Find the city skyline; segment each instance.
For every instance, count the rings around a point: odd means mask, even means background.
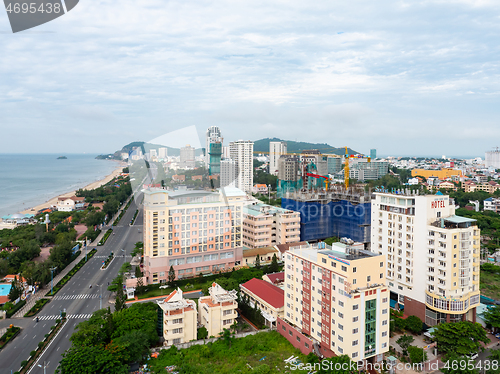
[[[500,5],[492,1],[443,1],[375,4],[365,1],[349,4],[264,3],[246,2],[240,4],[168,3],[122,1],[119,6],[107,0],[96,3],[83,2],[66,16],[32,30],[11,34],[6,13],[0,12],[1,47],[5,56],[1,63],[0,128],[7,141],[3,153],[76,152],[100,153],[111,152],[134,140],[149,139],[178,128],[195,125],[201,135],[211,126],[219,126],[228,140],[270,138],[326,143],[338,147],[345,145],[364,153],[376,147],[381,155],[424,155],[481,156],[497,144],[492,140],[500,134],[496,121],[499,111],[496,101],[499,79],[497,35],[500,27],[496,21]]]

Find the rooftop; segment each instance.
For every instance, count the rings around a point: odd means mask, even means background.
[[[253,248],[243,249],[243,257],[254,257],[258,255],[264,255],[272,252],[273,253],[278,253],[276,249],[273,247],[264,247],[260,248]]]
[[[267,214],[267,215],[271,215],[279,213],[297,213],[297,212],[279,207],[269,205],[261,203],[259,203],[252,205],[248,205],[243,208],[243,212],[246,214],[256,216]]]
[[[362,244],[354,245],[349,245],[342,243],[333,243],[332,247],[325,243],[321,242],[320,243],[310,244],[306,246],[298,246],[290,248],[290,252],[307,259],[312,262],[318,262],[318,253],[344,260],[350,261],[372,257],[379,256],[379,254],[361,249]]]
[[[253,278],[240,286],[240,287],[245,289],[252,293],[257,297],[261,299],[275,308],[282,308],[284,305],[284,291],[278,287],[272,284],[257,278]]]

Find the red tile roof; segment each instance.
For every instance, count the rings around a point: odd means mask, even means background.
[[[279,283],[284,281],[284,277],[285,273],[283,272],[279,272],[277,273],[267,274],[267,276],[272,283],[274,284]]]
[[[297,242],[291,243],[275,245],[281,253],[283,253],[287,251],[292,247],[304,245],[306,245],[309,243],[306,241],[300,241],[302,242]]]
[[[261,299],[275,308],[282,308],[284,305],[284,291],[278,287],[277,287],[272,284],[257,278],[253,278],[240,286],[244,288],[255,295],[257,297]]]
[[[9,297],[7,296],[0,296],[0,305],[2,305],[8,302],[9,301]]]

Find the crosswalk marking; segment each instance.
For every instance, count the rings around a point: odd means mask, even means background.
[[[93,315],[91,314],[73,314],[65,316],[68,319],[87,319],[91,317]],[[62,318],[59,316],[61,315],[46,315],[44,316],[38,316],[39,320],[39,321],[50,320],[54,320]],[[35,321],[37,317],[36,317],[32,319]]]
[[[92,299],[99,298],[99,294],[95,293],[97,294],[88,294],[68,295],[64,295],[56,296],[52,299],[55,300],[61,300],[80,299]]]

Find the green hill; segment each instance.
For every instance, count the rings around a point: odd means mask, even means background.
[[[264,138],[254,142],[254,152],[269,152],[269,143],[272,141],[287,141],[287,153],[298,153],[304,150],[310,150],[315,149],[319,150],[322,154],[328,154],[345,155],[345,147],[336,148],[326,143],[319,143],[299,142],[274,138]],[[358,154],[358,152],[348,147],[348,154]]]

